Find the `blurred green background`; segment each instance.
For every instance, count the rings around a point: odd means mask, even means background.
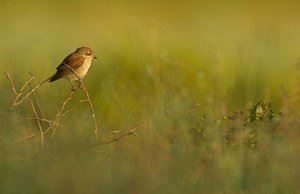
[[[93,102],[102,139],[109,137],[113,131],[135,126],[136,122],[133,113],[142,121],[150,121],[150,125],[141,126],[136,136],[128,137],[112,144],[96,147],[93,151],[89,150],[93,127],[88,107],[78,101],[85,97],[81,91],[76,92],[67,108],[76,107],[64,118],[50,147],[41,153],[39,135],[17,144],[15,140],[38,132],[37,123],[27,119],[35,116],[28,101],[6,113],[15,98],[4,75],[0,80],[1,93],[0,154],[0,193],[296,193],[300,177],[299,161],[300,155],[298,114],[299,116],[299,69],[298,65],[300,53],[300,2],[296,1],[168,1],[119,1],[115,0],[99,1],[30,1],[3,0],[0,7],[0,65],[6,68],[18,88],[30,77],[29,72],[35,76],[35,84],[51,76],[64,57],[80,46],[90,46],[98,58],[94,61],[84,82]],[[265,123],[258,125],[258,146],[253,150],[244,145],[244,127],[231,121],[223,121],[223,117],[237,111],[245,111],[260,100],[271,102],[274,112],[282,112],[288,116],[277,123]],[[70,85],[65,79],[40,87],[37,94],[47,119],[53,118],[69,92]],[[233,149],[226,144],[226,134],[233,128],[238,130],[235,138],[239,149]],[[195,143],[197,136],[201,130],[201,139]],[[198,129],[195,136],[190,129]]]

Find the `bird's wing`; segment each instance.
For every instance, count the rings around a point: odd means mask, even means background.
[[[56,71],[63,71],[67,69],[70,70],[66,65],[68,65],[74,69],[75,70],[79,68],[84,62],[85,58],[82,56],[76,53],[71,53],[73,54],[68,55],[61,63],[56,69],[58,70]]]

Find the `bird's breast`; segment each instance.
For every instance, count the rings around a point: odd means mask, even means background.
[[[74,73],[71,73],[64,76],[66,78],[70,80],[77,80],[79,77],[80,79],[84,78],[88,71],[91,64],[91,59],[87,58],[89,59],[85,59],[84,63],[78,68],[76,69],[74,69],[75,74],[77,75],[74,75]]]
[[[90,67],[91,63],[91,59],[85,59],[85,60],[82,66],[75,70],[76,73],[79,78],[83,78],[87,73]]]

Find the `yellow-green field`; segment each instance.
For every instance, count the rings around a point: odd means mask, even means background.
[[[235,1],[148,1],[82,1],[28,1],[4,0],[0,7],[0,63],[3,73],[0,81],[0,193],[141,193],[298,193],[300,180],[300,46],[300,2],[294,1],[247,2]],[[55,119],[71,89],[67,79],[43,85],[19,105],[12,106],[15,97],[10,84],[4,73],[6,68],[17,91],[33,74],[32,87],[52,75],[63,58],[80,46],[90,46],[98,58],[94,61],[84,82],[93,104],[99,131],[97,143],[95,142],[94,125],[88,104],[79,100],[85,99],[85,93],[79,88],[67,103],[59,121]],[[41,109],[45,119],[58,122],[50,128],[47,122],[35,119],[35,113],[42,117]],[[114,138],[113,142],[101,144]],[[31,90],[26,86],[25,93]]]

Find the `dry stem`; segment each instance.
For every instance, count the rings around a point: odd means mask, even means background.
[[[34,133],[29,135],[28,135],[24,137],[20,138],[16,140],[15,139],[15,143],[18,143],[24,141],[28,139],[30,139],[35,136],[37,135]]]
[[[73,73],[77,78],[81,87],[83,90],[86,96],[86,98],[87,102],[88,102],[92,117],[94,126],[94,132],[96,143],[98,139],[98,129],[96,117],[92,102],[91,101],[89,94],[82,80],[76,73],[73,68],[68,65],[66,65],[67,67],[71,69]]]
[[[16,106],[20,104],[32,94],[35,90],[41,86],[41,83],[38,84],[30,91],[23,97],[21,99],[21,97],[26,86],[29,86],[31,81],[35,78],[34,77],[30,72],[31,77],[26,81],[18,92],[17,91],[13,83],[9,73],[8,73],[6,69],[5,70],[5,74],[10,84],[10,86],[12,90],[15,95],[15,99],[11,107]]]
[[[41,141],[41,150],[43,150],[44,146],[44,133],[39,119],[38,115],[34,106],[33,102],[31,101],[32,108],[35,114],[37,121],[40,133]]]
[[[62,106],[60,110],[56,115],[52,125],[51,124],[52,132],[51,138],[53,138],[54,135],[56,131],[56,129],[58,125],[55,124],[58,123],[59,123],[60,119],[65,115],[73,109],[70,109],[63,113],[64,109],[65,109],[66,105],[72,98],[71,99],[72,95],[76,92],[73,90],[72,89],[70,93],[62,104]]]
[[[41,83],[38,83],[35,87],[22,98],[18,101],[19,97],[24,93],[22,93],[22,91],[21,89],[19,94],[22,94],[20,95],[18,95],[18,96],[15,100],[13,104],[13,106],[16,106],[20,104],[26,99],[33,93],[34,93],[35,90],[41,86]],[[33,78],[27,81],[30,81],[35,77],[31,77]],[[30,83],[28,82],[28,83],[26,85]]]
[[[4,69],[5,71],[5,75],[8,80],[9,80],[10,86],[15,95],[17,96],[18,94],[15,88],[9,73],[8,73],[6,69]]]
[[[97,142],[94,146],[98,146],[112,143],[120,140],[130,135],[134,135],[136,130],[142,126],[142,125],[147,124],[149,125],[150,122],[149,121],[145,122],[141,122],[138,120],[137,119],[138,123],[137,122],[136,126],[135,126],[126,130],[125,130],[118,135],[116,135],[112,137],[109,139]]]

